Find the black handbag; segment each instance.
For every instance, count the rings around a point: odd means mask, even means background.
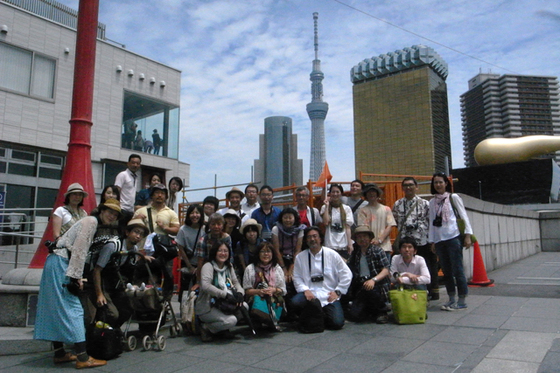
[[[108,360],[118,357],[123,351],[123,333],[119,328],[113,329],[103,321],[99,321],[96,323],[89,325],[86,340],[86,348],[89,355],[97,359]],[[100,309],[99,311],[105,316],[105,311]]]
[[[168,235],[157,234],[153,237],[152,241],[154,249],[154,257],[157,258],[161,257],[168,261],[172,260],[178,256],[178,249],[176,241]]]

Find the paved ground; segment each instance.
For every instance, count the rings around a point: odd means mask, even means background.
[[[97,372],[156,372],[160,373],[173,372],[374,372],[391,373],[395,372],[435,373],[439,372],[512,373],[520,372],[539,373],[560,372],[560,252],[538,254],[489,274],[496,282],[495,288],[471,289],[467,310],[451,312],[440,311],[439,307],[446,299],[431,304],[428,312],[429,318],[426,324],[402,326],[391,324],[384,325],[347,323],[342,331],[329,331],[319,334],[300,334],[290,329],[281,333],[261,335],[254,337],[249,336],[245,327],[236,328],[237,339],[230,341],[222,340],[203,345],[197,337],[168,338],[165,351],[128,351],[104,367],[96,368]],[[7,353],[30,351],[37,348],[36,341],[29,341],[32,331],[28,328],[0,328],[0,356],[0,372],[54,372],[73,370],[73,365],[53,366],[51,352],[39,352],[6,356]]]

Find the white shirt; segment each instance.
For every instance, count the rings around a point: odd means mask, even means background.
[[[403,284],[412,285],[425,284],[429,284],[431,281],[431,277],[425,261],[423,257],[416,255],[413,256],[411,262],[408,264],[405,263],[401,255],[395,255],[392,259],[390,272],[392,277],[395,272],[399,274],[403,280]],[[411,278],[401,276],[408,273],[418,275],[418,282],[413,284],[410,279]]]
[[[299,294],[309,289],[321,303],[324,308],[328,303],[329,292],[339,290],[342,294],[346,294],[351,283],[352,277],[352,272],[337,252],[333,250],[323,246],[317,255],[313,255],[310,250],[303,251],[296,257],[293,275],[293,279],[296,290]],[[323,275],[324,280],[320,282],[311,282],[311,276]],[[323,254],[324,256],[324,269],[323,266]]]
[[[452,210],[447,223],[443,222],[442,227],[433,227],[433,221],[438,213],[438,209],[436,205],[437,202],[435,198],[434,198],[430,200],[429,207],[429,230],[428,241],[432,243],[436,243],[454,238],[460,235],[455,214]],[[465,234],[472,234],[473,232],[468,216],[464,207],[463,200],[456,193],[450,194],[450,195],[460,217],[465,220]]]
[[[241,208],[246,215],[251,216],[252,212],[261,206],[259,202],[255,202],[255,204],[251,205],[250,206],[247,202],[243,202],[245,203],[242,203]]]
[[[135,203],[137,189],[136,184],[136,179],[139,177],[133,173],[130,169],[127,169],[118,174],[115,180],[115,185],[121,188],[120,196],[121,208],[123,210],[134,214],[134,201]]]
[[[341,204],[341,207],[337,208],[333,208],[330,210],[331,214],[331,224],[327,226],[324,242],[325,246],[332,248],[341,250],[347,248],[348,244],[348,238],[346,235],[346,226],[351,227],[354,223],[353,215],[351,209],[348,205]],[[342,222],[341,217],[340,208],[344,208],[346,216],[345,222]],[[342,231],[335,231],[333,227],[334,224],[337,224],[342,227]],[[321,209],[321,215],[325,212],[327,205],[323,205]]]

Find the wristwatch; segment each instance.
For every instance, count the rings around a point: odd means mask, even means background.
[[[376,284],[378,281],[379,280],[375,277],[373,277],[372,279]]]
[[[339,290],[335,290],[335,292],[340,299],[341,296],[341,292]]]

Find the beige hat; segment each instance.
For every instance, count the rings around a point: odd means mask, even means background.
[[[365,225],[359,225],[355,230],[351,238],[355,240],[356,235],[360,233],[366,233],[370,235],[370,240],[372,240],[375,236],[373,232],[371,230],[369,226]]]
[[[106,199],[105,203],[99,205],[99,209],[102,210],[106,208],[113,210],[119,213],[119,215],[122,215],[120,203],[118,200],[111,198],[107,200]]]
[[[257,228],[259,236],[261,235],[262,227],[263,226],[256,221],[256,220],[251,218],[251,219],[246,220],[243,224],[240,231],[241,231],[244,237],[245,233],[245,229],[250,226],[254,226]]]
[[[142,228],[144,231],[144,236],[146,236],[149,234],[149,230],[145,224],[144,223],[142,219],[133,219],[129,221],[127,225],[127,230],[130,231],[136,227]]]
[[[241,222],[241,219],[236,210],[230,209],[229,209],[223,214],[224,218],[226,218],[228,216],[232,216],[236,218],[237,224],[236,222],[236,227],[240,227],[239,226]]]
[[[243,191],[242,191],[236,187],[232,187],[232,189],[226,193],[226,199],[229,199],[232,192],[233,193],[239,193],[241,197],[241,199],[243,199],[245,195],[244,195]]]
[[[84,189],[81,184],[77,183],[73,183],[69,185],[67,191],[64,195],[65,199],[69,194],[74,193],[82,193],[84,197],[84,198],[88,197],[88,193],[84,191]]]

